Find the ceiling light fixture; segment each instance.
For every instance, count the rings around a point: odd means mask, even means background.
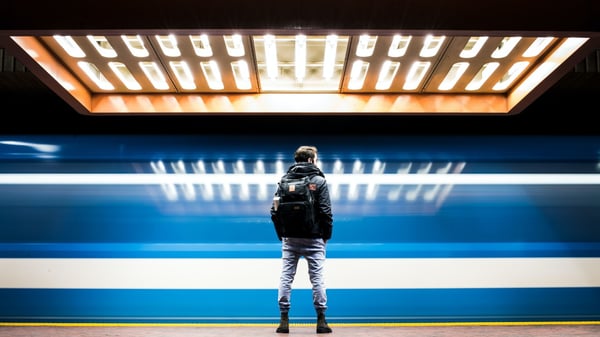
[[[54,35],[14,35],[7,39],[11,48],[24,57],[23,63],[78,111],[85,114],[274,114],[387,114],[510,114],[517,113],[550,86],[593,45],[591,37],[534,35],[487,32],[468,34],[464,32],[380,31],[349,32],[343,31],[279,30],[267,31],[213,31],[209,29],[200,31],[104,32],[100,31],[65,34],[61,32]],[[162,104],[166,99],[174,104]]]

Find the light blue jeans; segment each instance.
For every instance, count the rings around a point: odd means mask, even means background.
[[[320,238],[288,238],[284,237],[282,240],[282,268],[278,293],[278,300],[279,308],[281,313],[288,313],[291,305],[291,297],[292,285],[297,269],[298,261],[302,256],[307,260],[309,278],[312,285],[313,304],[317,313],[326,311],[327,305],[326,286],[325,288],[323,274],[326,257],[324,240]]]

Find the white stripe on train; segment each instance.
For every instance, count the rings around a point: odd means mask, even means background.
[[[225,259],[201,258],[2,258],[0,262],[0,288],[67,288],[132,289],[277,289],[281,260],[272,258]],[[600,258],[554,258],[372,258],[328,259],[326,267],[326,284],[329,289],[442,288],[495,288],[600,287]],[[304,259],[300,262],[294,288],[310,288]]]
[[[254,184],[275,185],[280,178],[280,174],[192,174],[131,174],[127,173],[103,174],[31,173],[7,173],[0,175],[0,185],[144,185],[167,184]],[[368,184],[391,185],[403,184],[412,185],[426,184],[473,185],[600,185],[600,174],[595,173],[585,174],[559,174],[543,173],[521,174],[464,174],[325,174],[329,184]]]

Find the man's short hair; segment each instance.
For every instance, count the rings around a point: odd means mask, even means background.
[[[295,151],[294,156],[295,163],[296,162],[308,162],[308,158],[313,159],[316,157],[318,151],[316,147],[314,146],[301,146]]]

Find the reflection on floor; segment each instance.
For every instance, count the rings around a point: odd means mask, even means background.
[[[533,324],[453,324],[395,324],[353,325],[329,323],[334,330],[332,335],[339,337],[366,337],[370,336],[385,337],[453,337],[457,336],[464,337],[563,337],[567,336],[590,337],[600,337],[600,321],[571,323],[567,322],[560,322]],[[233,337],[239,337],[280,336],[275,332],[276,324],[246,325],[209,325],[205,324],[191,325],[146,324],[142,325],[64,324],[22,324],[0,323],[0,337],[122,337],[196,337],[203,336],[218,337],[222,336]],[[291,324],[290,329],[290,335],[299,336],[316,336],[315,326],[308,324]]]

